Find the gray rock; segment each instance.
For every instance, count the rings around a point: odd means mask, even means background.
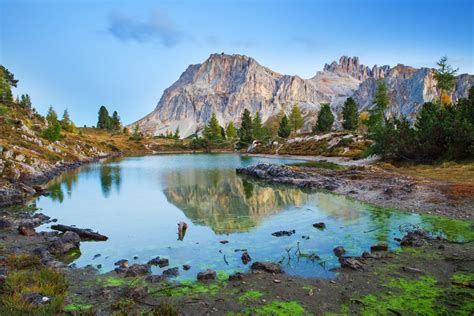
[[[258,270],[267,272],[272,273],[283,273],[282,267],[279,264],[271,262],[257,262],[259,261],[252,263],[251,268],[253,270]]]
[[[174,277],[179,275],[179,269],[178,267],[174,267],[163,271],[163,273],[162,273],[164,277]]]
[[[200,271],[197,275],[197,280],[202,281],[208,281],[215,280],[217,276],[216,272],[214,270],[208,269],[208,270],[201,272]]]
[[[74,249],[78,249],[80,245],[80,239],[79,235],[73,232],[69,231],[67,231],[56,240],[52,242],[48,249],[52,254],[63,254],[68,252]]]
[[[128,277],[134,277],[147,275],[151,273],[151,270],[149,266],[147,265],[137,264],[133,264],[125,270],[125,276]]]
[[[52,299],[51,297],[45,296],[38,293],[24,293],[22,296],[23,300],[31,304],[38,305],[45,305],[51,303]]]
[[[334,247],[333,251],[336,257],[340,257],[346,252],[344,248],[345,247],[339,246],[335,248]]]

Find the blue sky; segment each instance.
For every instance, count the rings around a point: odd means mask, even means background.
[[[110,111],[117,110],[125,123],[131,123],[152,111],[161,97],[163,90],[176,81],[189,64],[201,63],[213,52],[237,53],[251,56],[264,65],[280,73],[311,77],[327,63],[339,59],[340,55],[358,56],[365,65],[402,63],[418,67],[433,67],[440,56],[447,55],[453,65],[460,68],[460,72],[474,73],[473,0],[353,0],[301,1],[297,0],[273,1],[205,1],[181,1],[37,0],[0,0],[0,62],[12,71],[20,81],[14,94],[29,93],[36,108],[43,114],[51,104],[61,114],[66,107],[78,125],[95,125],[99,105],[106,105]]]

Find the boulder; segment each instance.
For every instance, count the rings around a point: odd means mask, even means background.
[[[372,245],[370,249],[372,251],[370,252],[383,251],[388,251],[388,245],[386,244],[374,244],[376,245]]]
[[[147,275],[151,273],[151,270],[149,266],[147,265],[138,264],[134,264],[132,265],[126,269],[125,274],[126,277],[134,277]]]
[[[318,228],[316,229],[324,230],[326,227],[325,223],[321,222],[313,224],[313,227]]]
[[[251,267],[252,270],[258,270],[267,272],[272,273],[283,273],[282,267],[279,264],[271,262],[254,262]]]
[[[208,269],[208,270],[201,272],[200,271],[197,275],[197,280],[202,281],[208,281],[215,280],[217,276],[216,272],[214,270]]]
[[[156,257],[156,258],[149,260],[148,263],[150,265],[157,265],[161,268],[165,267],[169,265],[169,260],[165,258]]]
[[[345,254],[346,251],[345,250],[342,246],[339,246],[335,248],[334,247],[333,251],[336,257],[340,257],[344,254]]]
[[[166,279],[163,276],[159,275],[149,275],[145,278],[145,282],[146,281],[150,283],[157,283],[161,282]]]
[[[411,231],[408,234],[403,237],[400,243],[401,246],[405,246],[418,247],[424,246],[426,244],[427,240],[431,239],[431,238],[426,231],[419,229]]]
[[[191,269],[191,266],[187,264],[186,264],[182,266],[183,270],[187,271],[187,270]]]
[[[118,266],[122,268],[127,268],[129,267],[129,263],[128,260],[124,259],[123,259],[121,260],[120,260],[114,263],[115,266]]]
[[[18,231],[20,235],[27,236],[32,236],[36,234],[35,230],[33,225],[29,224],[22,224],[18,227]]]
[[[349,268],[355,270],[362,270],[363,268],[363,264],[358,257],[344,257],[342,256],[338,258],[342,268]]]
[[[238,281],[243,280],[243,274],[239,272],[237,272],[229,276],[228,280],[231,281]]]
[[[179,269],[178,267],[174,267],[163,271],[163,276],[166,277],[174,277],[179,275]]]
[[[241,257],[242,263],[246,265],[246,264],[252,260],[249,254],[247,253],[249,252],[243,252]]]
[[[74,249],[78,249],[80,245],[80,239],[79,235],[73,232],[68,231],[51,243],[48,249],[52,254],[63,254],[69,252],[69,251]]]

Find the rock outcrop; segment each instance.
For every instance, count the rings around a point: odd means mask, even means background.
[[[418,69],[402,65],[398,65],[392,68],[387,65],[380,67],[376,65],[371,68],[359,63],[358,57],[341,57],[339,61],[328,64],[312,78],[304,79],[297,76],[282,75],[261,65],[251,57],[240,55],[212,54],[204,63],[189,66],[177,81],[165,91],[154,111],[128,127],[138,126],[142,132],[155,135],[179,129],[182,138],[201,131],[214,111],[222,126],[231,121],[238,124],[245,107],[253,113],[259,110],[264,121],[282,111],[289,112],[293,103],[298,103],[307,119],[304,129],[309,130],[314,121],[321,103],[329,102],[335,112],[339,113],[343,102],[350,96],[355,96],[362,111],[371,108],[377,80],[382,78],[387,84],[391,93],[391,105],[387,114],[396,115],[401,114],[413,118],[421,104],[436,98],[435,81],[432,70],[427,68]],[[454,100],[466,95],[468,88],[474,83],[474,75],[460,75],[457,81],[456,88],[452,96]]]

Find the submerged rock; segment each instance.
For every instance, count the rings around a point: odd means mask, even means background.
[[[336,257],[340,257],[344,254],[345,254],[346,251],[345,251],[344,247],[340,246],[339,246],[335,248],[334,247],[333,251]]]
[[[295,230],[290,230],[286,231],[278,231],[271,234],[274,236],[279,237],[286,236],[290,236],[294,234],[295,232]]]
[[[313,227],[318,228],[316,229],[324,230],[326,227],[325,223],[321,222],[313,224]]]
[[[206,281],[215,280],[217,276],[216,272],[213,270],[209,269],[203,272],[199,272],[197,275],[197,280],[202,281]]]
[[[182,266],[183,270],[187,271],[187,270],[191,269],[191,266],[187,264],[186,264]]]
[[[279,264],[271,262],[254,262],[251,267],[252,270],[258,270],[267,272],[272,273],[283,273],[282,267]]]
[[[178,267],[174,267],[163,271],[163,276],[168,277],[174,277],[179,275],[179,269]]]
[[[241,257],[241,259],[244,265],[245,263],[245,265],[252,260],[249,254],[247,253],[249,252],[244,252]]]
[[[148,261],[148,264],[151,265],[159,266],[161,268],[165,267],[169,265],[169,260],[165,258],[156,257]]]
[[[423,230],[419,229],[411,231],[408,234],[403,237],[400,243],[401,246],[405,246],[420,247],[425,245],[427,240],[431,239],[431,238],[427,232]]]

